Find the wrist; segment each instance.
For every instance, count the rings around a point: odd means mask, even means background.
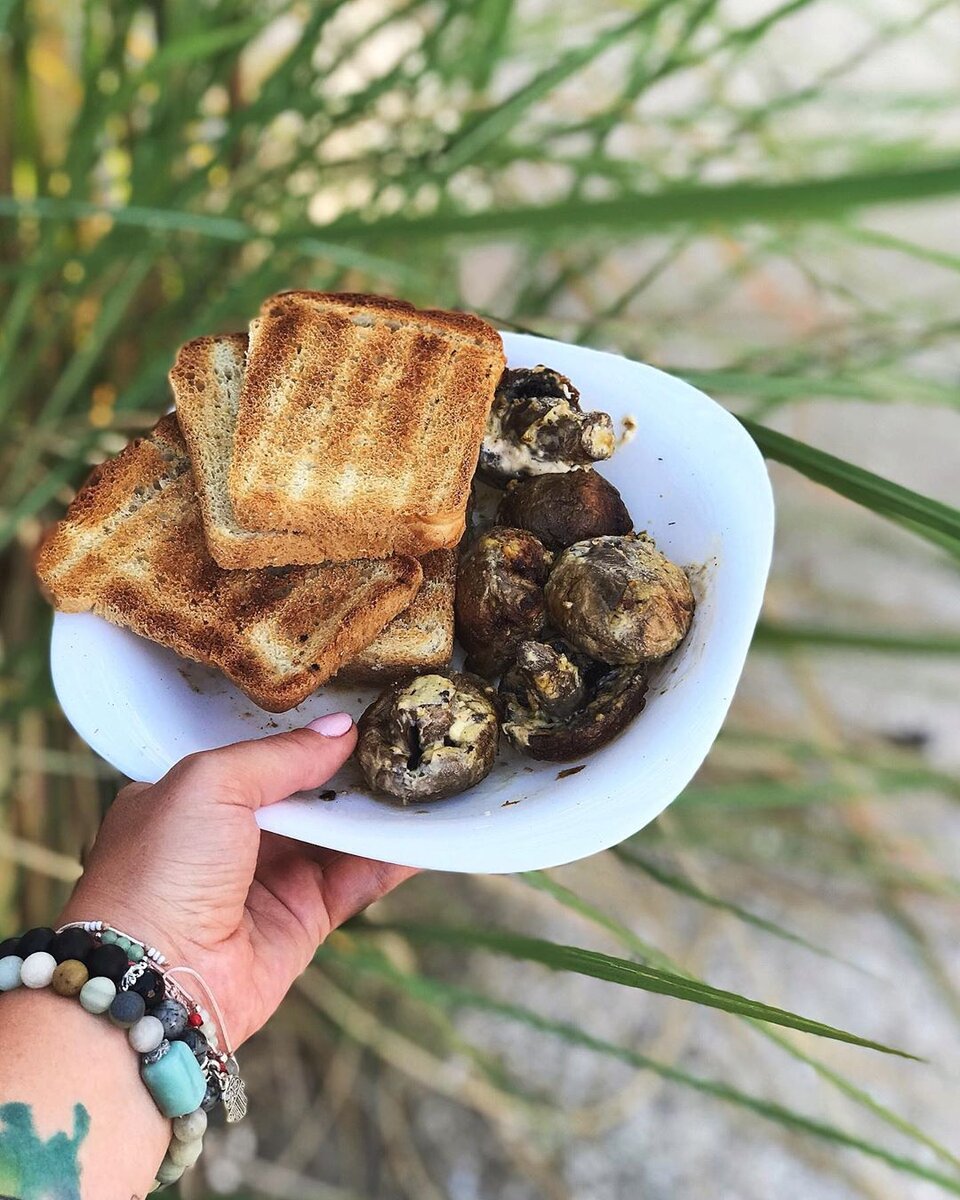
[[[134,898],[123,896],[104,885],[89,883],[81,879],[57,920],[57,926],[75,922],[98,921],[124,931],[142,944],[157,947],[172,966],[193,966],[196,948],[176,929],[176,923],[156,911],[150,912]]]
[[[47,958],[52,969],[53,962],[74,957],[74,942],[63,940],[80,937],[77,956],[84,960],[69,967],[74,976],[87,974],[86,964],[110,978],[118,1004],[122,999],[136,1023],[144,1016],[152,1026],[141,1035],[144,1040],[157,1039],[146,1046],[133,1041],[137,1029],[130,1029],[131,1043],[144,1054],[144,1079],[154,1050],[161,1058],[171,1051],[182,1052],[176,1042],[185,1041],[200,1067],[187,1072],[198,1077],[205,1112],[223,1102],[228,1123],[242,1119],[246,1112],[246,1100],[235,1054],[237,1043],[231,1041],[223,1010],[207,979],[192,964],[171,961],[154,942],[135,933],[125,922],[72,914],[69,905],[61,916],[61,932],[53,938]],[[50,980],[57,989],[56,970]]]
[[[170,1126],[153,1103],[140,1078],[137,1059],[117,1029],[49,991],[21,988],[0,997],[0,1113],[8,1103],[25,1107],[19,1109],[52,1159],[51,1138],[61,1132],[76,1145],[73,1155],[61,1154],[54,1164],[63,1176],[49,1182],[58,1188],[72,1181],[70,1172],[75,1170],[83,1200],[127,1200],[131,1195],[142,1196],[149,1190],[170,1139]],[[137,1146],[137,1153],[117,1155],[117,1146]]]
[[[160,1184],[179,1178],[199,1157],[208,1112],[224,1104],[228,1121],[241,1120],[246,1111],[246,1099],[236,1060],[222,1039],[225,1032],[217,1004],[202,978],[190,968],[175,967],[151,941],[101,918],[80,920],[67,906],[60,931],[39,927],[7,940],[0,989],[13,993],[3,1017],[33,1001],[42,1012],[50,997],[42,995],[47,986],[63,1000],[76,1000],[77,1005],[59,1004],[69,1025],[71,1009],[100,1017],[101,1028],[110,1023],[127,1034],[127,1061],[140,1062],[138,1073],[159,1114],[173,1120],[168,1150],[155,1175]],[[90,1124],[80,1102],[75,1127]],[[211,1000],[218,1019],[215,1024],[201,1002]],[[12,1119],[20,1120],[23,1115],[18,1109]],[[194,981],[204,989],[197,993]],[[0,1108],[0,1127],[5,1114]]]

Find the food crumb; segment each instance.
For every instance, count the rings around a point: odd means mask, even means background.
[[[333,801],[337,795],[336,791],[332,789],[327,789],[325,790],[321,790],[318,794],[319,799],[326,802]]]
[[[501,807],[506,807],[516,805],[520,803],[520,799],[516,800],[508,800],[504,801]]]
[[[638,426],[637,418],[632,415],[627,415],[622,418],[621,425],[621,433],[618,439],[618,446],[622,447],[628,444],[636,434]]]
[[[190,676],[187,669],[179,666],[178,672],[188,685],[193,692],[199,695],[203,694],[202,690],[194,680]]]
[[[578,774],[585,769],[586,764],[582,764],[577,766],[565,769],[558,772],[556,778],[559,780]]]

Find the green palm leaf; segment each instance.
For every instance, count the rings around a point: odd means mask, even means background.
[[[415,924],[399,923],[375,927],[392,930],[413,941],[483,949],[521,960],[540,964],[554,970],[571,972],[704,1005],[708,1007],[894,1055],[917,1060],[916,1056],[828,1025],[677,974],[599,952],[502,931],[419,923]]]
[[[884,516],[901,521],[909,521],[918,532],[925,531],[945,536],[960,545],[960,510],[925,496],[770,428],[746,419],[741,420],[764,455],[792,468],[848,498]]]
[[[792,1132],[803,1134],[863,1153],[907,1174],[933,1182],[950,1193],[960,1194],[960,1178],[943,1173],[922,1162],[895,1153],[881,1145],[820,1120],[746,1092],[720,1081],[699,1076],[675,1065],[661,1062],[637,1051],[591,1034],[578,1026],[546,1017],[531,1009],[420,974],[399,970],[380,953],[364,948],[351,948],[346,953],[325,946],[318,953],[317,961],[321,964],[332,961],[348,970],[376,975],[405,994],[429,1006],[483,1011],[511,1020],[543,1033],[558,1037],[567,1043],[618,1060],[638,1069],[649,1071],[671,1082],[749,1111]]]

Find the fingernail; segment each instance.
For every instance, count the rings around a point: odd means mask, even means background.
[[[345,712],[338,712],[323,715],[307,724],[306,728],[316,732],[326,737],[337,738],[347,733],[353,724],[351,716]]]

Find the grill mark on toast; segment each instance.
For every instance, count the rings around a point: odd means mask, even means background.
[[[504,360],[499,334],[479,319],[463,314],[416,310],[405,302],[362,296],[286,292],[263,303],[260,320],[252,326],[248,373],[240,399],[230,486],[238,519],[249,528],[297,527],[310,532],[331,559],[343,560],[359,552],[378,555],[394,552],[422,554],[435,547],[454,545],[461,532],[469,485],[465,464],[475,464],[486,416]],[[316,381],[327,403],[306,406],[288,392],[284,366],[296,345],[306,345],[308,327],[314,330]],[[376,369],[365,356],[382,341],[380,330],[388,329],[406,354],[399,381],[388,387],[388,372],[400,349]],[[332,345],[330,329],[342,330],[346,321],[351,325],[351,342],[343,356],[351,364],[333,379],[321,369]],[[267,443],[262,416],[279,412],[274,400],[282,391],[289,410],[276,424],[287,434]],[[349,403],[355,390],[371,397],[370,414]],[[300,488],[292,490],[285,482],[296,475]],[[299,341],[291,341],[295,327],[303,333]],[[364,369],[372,378],[359,382]]]
[[[228,487],[239,399],[246,363],[247,333],[198,338],[180,348],[169,376],[177,405],[177,417],[189,449],[203,516],[206,542],[218,565],[227,568],[252,568],[284,563],[310,564],[324,560],[324,551],[310,535],[292,529],[250,530],[239,524]]]
[[[437,444],[440,434],[440,425],[434,421],[435,415],[441,404],[448,403],[451,389],[451,381],[461,350],[461,346],[453,345],[442,365],[442,372],[436,384],[433,397],[424,410],[422,417],[422,436],[427,457],[432,464],[440,461],[440,448]]]
[[[291,433],[290,426],[295,426],[307,398],[301,385],[306,383],[307,361],[303,353],[301,324],[296,313],[284,311],[279,316],[277,329],[268,325],[265,333],[261,319],[256,319],[251,325],[249,349],[249,360],[254,366],[254,371],[248,370],[238,403],[241,412],[248,387],[252,388],[260,424],[251,444],[262,454],[268,451],[281,435]],[[261,381],[265,372],[274,366],[275,355],[269,343],[282,340],[291,341],[295,348],[293,354],[284,361],[282,370],[275,373],[271,389],[264,388]],[[259,375],[255,373],[259,366]]]
[[[104,537],[109,537],[143,511],[161,500],[163,491],[189,470],[189,461],[184,458],[172,459],[165,443],[160,439],[150,436],[136,440],[145,454],[155,455],[160,467],[156,479],[135,485],[124,501],[104,519],[89,511],[81,492],[74,502],[76,506],[77,527],[71,539],[58,539],[58,528],[46,539],[38,557],[38,569],[45,564],[50,586],[58,582],[68,588],[70,577],[88,555],[96,552],[96,548]],[[86,487],[113,486],[113,473],[108,462],[94,469]]]
[[[411,558],[280,569],[223,571],[207,553],[186,450],[174,418],[168,417],[146,438],[130,444],[118,457],[94,472],[38,555],[38,573],[62,609],[90,610],[193,659],[219,667],[259,705],[279,712],[300,702],[365,645],[412,600],[423,576],[419,563]],[[175,472],[148,507],[142,506],[125,521],[117,522],[116,514],[137,490]],[[99,529],[99,541],[82,553],[68,579],[53,579],[87,529]]]
[[[365,464],[378,452],[376,480],[366,473],[362,481],[365,495],[371,496],[375,493],[381,502],[385,501],[383,482],[384,467],[391,474],[391,460],[384,462],[383,448],[377,448],[378,434],[383,421],[377,401],[382,394],[400,386],[406,355],[403,335],[381,324],[368,327],[363,334],[365,354],[354,354],[349,371],[341,380],[340,394],[333,399],[330,428],[336,440],[327,450],[332,460],[341,459],[341,472],[350,472],[356,487],[361,481],[351,462],[344,456],[343,448],[349,445],[356,448],[355,460]],[[343,490],[339,496],[331,495],[329,504],[331,515],[335,514],[339,502],[349,502],[349,497]],[[395,481],[389,480],[392,489]]]
[[[335,469],[351,465],[343,462],[342,449],[364,417],[354,396],[354,381],[363,369],[364,354],[356,348],[356,338],[364,342],[369,340],[373,331],[369,328],[360,328],[348,318],[343,318],[341,326],[344,335],[341,342],[349,344],[349,351],[338,350],[335,369],[326,397],[318,399],[316,411],[324,423],[304,432],[303,439],[319,468],[322,463],[328,463]],[[338,497],[320,489],[317,502],[324,504],[324,498],[335,507]],[[335,489],[338,480],[332,478],[331,483]]]
[[[386,424],[389,440],[378,481],[383,504],[388,504],[397,515],[404,515],[417,507],[410,493],[418,486],[436,487],[437,465],[428,450],[430,442],[428,423],[431,401],[425,405],[396,406],[389,414]],[[445,339],[411,330],[406,333],[403,369],[397,383],[398,389],[405,394],[409,391],[417,395],[436,395],[447,345]],[[414,466],[419,466],[418,478],[413,478]]]

